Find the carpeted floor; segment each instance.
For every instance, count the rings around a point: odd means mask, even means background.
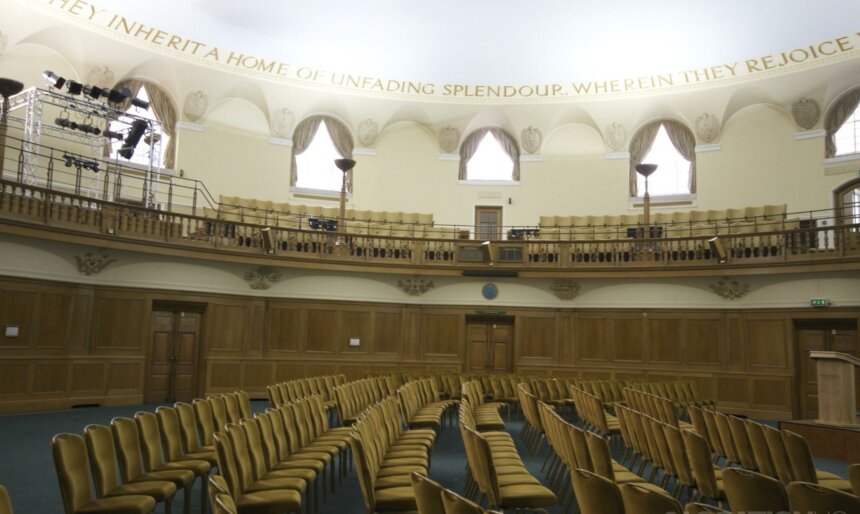
[[[50,440],[54,434],[62,432],[80,433],[87,424],[108,424],[113,417],[131,416],[139,410],[153,411],[157,405],[137,405],[133,406],[84,408],[66,411],[0,416],[0,481],[10,492],[15,512],[19,514],[62,514],[63,510],[50,449]],[[431,477],[444,486],[459,492],[463,492],[465,472],[465,453],[459,429],[453,425],[439,434],[432,458]],[[350,514],[364,512],[363,501],[354,470],[320,509],[320,514]],[[521,419],[507,420],[507,430],[515,436],[521,456],[532,474],[543,480],[540,469],[546,454],[545,444],[537,456],[529,456],[517,435],[522,425]],[[816,464],[819,468],[845,476],[847,463],[817,458]],[[195,491],[192,495],[193,513],[200,513],[200,496],[195,483]],[[173,508],[174,513],[182,513],[182,493],[178,493]],[[268,402],[251,402],[255,411],[263,410],[268,406]],[[551,513],[560,513],[562,508],[556,507]]]

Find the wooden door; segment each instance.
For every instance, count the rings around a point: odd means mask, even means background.
[[[835,351],[860,356],[860,347],[857,342],[857,333],[856,320],[811,320],[798,322],[797,329],[799,382],[801,415],[802,419],[816,419],[818,415],[818,398],[817,363],[809,357],[809,352],[814,350],[825,351]],[[857,385],[858,391],[858,407],[860,407],[860,385]]]
[[[201,313],[180,311],[154,311],[152,315],[152,332],[148,379],[144,397],[146,403],[158,403],[180,401],[190,401],[196,397],[195,376],[200,335]]]
[[[502,207],[493,207],[479,206],[475,208],[475,239],[480,241],[495,240],[501,239],[502,217]]]
[[[496,321],[471,321],[467,323],[467,340],[468,356],[467,369],[471,372],[494,372],[507,373],[513,371],[513,343],[514,326],[508,319]]]

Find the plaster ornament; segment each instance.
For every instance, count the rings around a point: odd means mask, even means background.
[[[8,41],[8,37],[1,31],[0,32],[0,56],[2,56],[7,46]]]
[[[717,283],[708,285],[709,289],[719,296],[728,300],[735,300],[741,298],[750,292],[751,287],[749,283],[744,283],[726,277],[722,277]]]
[[[626,130],[622,124],[618,122],[614,122],[606,127],[606,142],[610,149],[614,151],[623,151],[627,138],[627,134]]]
[[[274,136],[279,138],[290,139],[292,136],[295,118],[294,114],[290,109],[285,107],[280,109],[275,112],[272,121],[272,131]]]
[[[818,122],[821,114],[819,105],[815,100],[801,96],[792,106],[791,112],[794,120],[797,125],[807,130],[812,129]]]
[[[460,131],[456,128],[450,125],[449,125],[439,131],[439,145],[442,151],[447,154],[451,154],[456,153],[460,139]]]
[[[261,266],[245,273],[244,280],[247,281],[252,289],[263,290],[268,289],[274,284],[282,280],[283,274],[279,271],[273,268],[266,266]]]
[[[562,300],[572,300],[578,296],[581,288],[579,282],[569,279],[559,279],[552,282],[550,286],[551,292],[558,298]]]
[[[539,152],[542,141],[542,135],[539,129],[530,126],[522,130],[521,137],[522,145],[526,152],[530,154],[535,154]]]
[[[708,113],[702,113],[696,120],[695,124],[696,136],[698,140],[704,143],[711,143],[716,140],[720,130],[720,125],[715,115]]]
[[[183,113],[188,120],[192,122],[196,122],[202,119],[208,107],[208,96],[200,90],[191,92],[187,95],[183,107]]]
[[[106,65],[101,66],[95,66],[87,73],[86,83],[92,85],[102,88],[111,88],[116,84],[115,75],[111,68]]]
[[[376,142],[378,135],[378,126],[372,119],[368,118],[360,122],[358,129],[358,137],[360,145],[366,148],[372,147]]]
[[[416,279],[409,279],[405,280],[398,280],[397,286],[405,293],[411,296],[418,296],[422,295],[430,290],[434,287],[434,283],[432,280]]]
[[[88,276],[99,273],[112,263],[116,262],[116,259],[111,258],[108,254],[103,252],[98,255],[93,255],[92,252],[88,252],[83,256],[74,256],[78,271]]]

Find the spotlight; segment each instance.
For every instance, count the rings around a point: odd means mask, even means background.
[[[70,128],[70,122],[68,118],[64,118],[60,117],[61,118],[56,118],[55,123],[59,126],[63,127],[64,128]]]
[[[486,241],[481,244],[480,248],[483,258],[483,262],[494,267],[495,261],[493,254],[493,250],[491,246],[491,241]]]
[[[104,136],[108,138],[113,139],[119,140],[123,139],[123,135],[121,133],[109,130],[105,130],[103,133]]]
[[[107,96],[108,93],[103,89],[96,86],[84,86],[82,91],[93,99],[97,100],[102,96]]]
[[[66,83],[66,79],[57,75],[51,71],[47,70],[42,73],[43,78],[48,85],[57,89],[61,89],[64,85]]]
[[[711,252],[713,256],[717,258],[718,261],[721,265],[727,261],[728,255],[724,246],[718,235],[708,240]]]
[[[146,101],[137,98],[133,98],[132,100],[131,98],[131,103],[136,107],[146,110],[150,108],[150,103]]]
[[[121,103],[130,96],[130,91],[126,86],[121,90],[111,89],[108,94],[108,102],[110,103],[117,104]]]
[[[70,95],[81,95],[83,88],[83,84],[75,81],[70,80],[68,83],[68,91]]]
[[[146,130],[148,126],[148,121],[138,119],[134,121],[130,130],[124,142],[123,146],[118,153],[124,158],[129,159],[133,156],[135,149]]]

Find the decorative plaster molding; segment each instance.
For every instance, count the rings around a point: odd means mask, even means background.
[[[550,287],[551,292],[558,298],[562,300],[572,300],[578,296],[582,287],[579,282],[569,279],[559,279],[552,282]]]
[[[722,277],[717,283],[708,285],[709,289],[719,296],[728,300],[735,300],[743,297],[749,293],[751,288],[750,283],[743,283],[728,277]]]
[[[630,156],[629,152],[608,152],[604,155],[606,160],[629,160]]]
[[[694,148],[695,153],[707,153],[712,152],[721,151],[721,144],[706,144],[704,145],[698,145]]]
[[[713,142],[719,134],[720,130],[720,124],[715,115],[706,112],[701,114],[696,120],[695,124],[696,136],[701,142],[708,144]]]
[[[358,128],[358,141],[362,146],[367,148],[375,146],[379,131],[378,126],[374,120],[367,118],[360,122]]]
[[[792,105],[791,112],[793,119],[797,125],[807,130],[811,129],[819,122],[821,111],[819,105],[815,100],[805,97],[801,97]]]
[[[283,275],[280,271],[268,266],[262,266],[245,273],[243,279],[247,281],[252,289],[261,290],[269,289],[272,285],[282,280]]]
[[[540,149],[542,141],[542,135],[540,130],[530,125],[521,131],[521,140],[523,148],[528,154],[537,154]]]
[[[625,128],[620,122],[614,122],[605,128],[606,137],[606,145],[612,150],[616,152],[621,152],[625,145],[627,138],[627,133]]]
[[[545,159],[540,155],[520,155],[519,161],[522,163],[525,162],[541,162]]]
[[[116,259],[110,257],[107,253],[103,252],[99,255],[93,255],[92,252],[87,252],[83,257],[76,255],[74,257],[79,272],[84,274],[87,276],[100,273],[102,271],[112,263],[116,262]]]
[[[826,137],[826,130],[820,129],[821,130],[816,130],[800,131],[795,134],[795,140],[802,140],[820,138]]]
[[[269,140],[270,144],[277,146],[290,147],[294,146],[293,145],[293,140],[286,138],[281,138],[273,137]]]
[[[397,287],[399,288],[405,293],[411,296],[421,296],[434,288],[434,281],[421,279],[408,279],[404,280],[398,280]]]
[[[461,155],[457,154],[450,153],[444,154],[441,153],[437,155],[437,159],[441,161],[458,161],[460,160],[460,156]]]
[[[111,88],[116,84],[115,75],[111,68],[106,65],[101,66],[94,66],[88,73],[86,83],[103,88]]]
[[[271,125],[272,135],[277,138],[284,139],[290,139],[292,136],[293,127],[295,118],[293,113],[290,109],[285,107],[278,110],[273,114]]]
[[[377,156],[377,151],[371,148],[355,147],[353,150],[353,155],[373,156]]]
[[[189,93],[186,97],[183,106],[183,113],[188,120],[192,122],[200,121],[204,116],[208,107],[208,97],[203,91],[198,90]]]
[[[455,127],[449,125],[439,131],[438,138],[439,148],[446,154],[454,154],[458,148],[460,140],[460,131]]]
[[[183,129],[195,132],[204,133],[204,127],[199,124],[182,121],[177,122],[177,127]]]

